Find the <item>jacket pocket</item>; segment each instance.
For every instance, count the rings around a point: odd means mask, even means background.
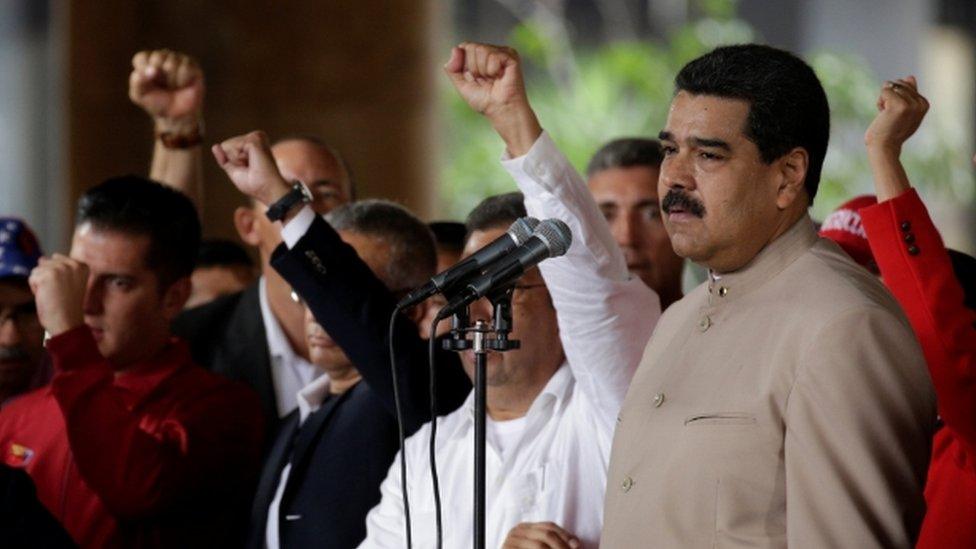
[[[751,414],[732,412],[720,412],[716,413],[707,413],[697,414],[687,417],[683,424],[688,427],[713,425],[715,426],[730,425],[753,425],[757,423],[756,417]]]

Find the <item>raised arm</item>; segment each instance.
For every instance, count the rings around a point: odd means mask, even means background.
[[[318,322],[340,346],[372,389],[382,397],[391,413],[395,408],[389,358],[389,322],[396,305],[394,297],[351,246],[342,241],[338,234],[308,206],[292,208],[284,220],[283,237],[286,243],[275,250],[271,263],[304,299]],[[253,132],[214,146],[215,157],[239,190],[266,205],[273,203],[289,191],[290,187],[281,176],[271,156],[266,137],[260,132]],[[427,342],[421,339],[415,326],[402,314],[395,319],[394,338],[399,387],[404,400],[405,425],[408,432],[414,431],[429,419]],[[459,364],[456,354],[437,351],[438,369],[439,409],[442,414],[452,411],[463,402],[471,384]]]
[[[861,210],[862,221],[874,256],[885,283],[904,309],[921,344],[937,395],[940,414],[946,425],[963,443],[969,452],[976,453],[976,313],[964,306],[964,293],[954,273],[951,261],[939,233],[920,198],[912,187],[899,159],[903,143],[916,131],[928,109],[928,102],[918,92],[915,78],[909,78],[886,83],[878,100],[879,113],[866,133],[865,140],[873,172],[879,204]]]
[[[129,80],[129,96],[132,102],[144,110],[153,119],[155,140],[149,177],[180,190],[189,196],[199,209],[202,205],[203,179],[202,159],[204,80],[204,74],[195,60],[191,56],[169,50],[139,51],[132,59],[133,68]]]
[[[581,177],[542,129],[527,97],[517,52],[509,48],[479,44],[464,43],[454,49],[445,69],[456,89],[472,108],[485,115],[505,144],[508,159],[502,162],[524,194],[528,214],[540,218],[559,218],[569,226],[573,234],[573,244],[565,256],[541,263],[540,267],[556,307],[564,349],[577,381],[611,417],[616,415],[660,312],[658,296],[639,280],[630,276],[622,253],[613,238],[609,227]]]
[[[39,319],[51,337],[47,345],[56,371],[50,388],[62,412],[73,458],[85,480],[115,516],[127,518],[138,518],[157,514],[197,494],[230,490],[239,483],[246,482],[257,469],[262,428],[256,398],[244,389],[221,387],[190,387],[198,394],[185,396],[189,402],[160,416],[147,413],[126,400],[115,384],[115,371],[100,353],[90,329],[83,323],[83,302],[88,282],[88,268],[81,262],[57,254],[49,259],[43,259],[31,275],[30,283],[36,297]],[[172,346],[162,351],[174,365],[190,367],[188,354],[180,347]],[[214,475],[219,470],[225,474]]]

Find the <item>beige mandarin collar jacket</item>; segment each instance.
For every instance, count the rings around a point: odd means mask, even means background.
[[[708,293],[706,303],[709,310],[716,311],[725,306],[730,306],[743,296],[760,287],[768,280],[776,275],[810,249],[817,241],[819,237],[812,222],[808,216],[804,216],[783,234],[765,247],[743,268],[731,273],[709,276],[706,285]]]
[[[849,259],[835,244],[818,237],[807,216],[764,249],[745,268],[705,283],[665,311],[649,343],[619,415],[611,456],[601,546],[606,548],[821,547],[910,547],[924,512],[922,493],[935,417],[935,401],[918,344],[899,307],[879,282]]]

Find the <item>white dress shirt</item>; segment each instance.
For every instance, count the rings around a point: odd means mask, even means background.
[[[310,414],[318,410],[328,395],[330,387],[330,380],[328,375],[323,373],[297,393],[297,404],[299,411],[299,427],[303,424]],[[267,549],[278,549],[280,545],[279,524],[280,503],[289,478],[291,463],[289,462],[283,469],[280,475],[274,498],[270,504],[267,515],[265,542]]]
[[[281,233],[282,238],[285,244],[289,249],[293,248],[302,237],[307,233],[313,222],[315,217],[315,213],[309,205],[305,204],[293,218],[283,225]]]
[[[284,417],[297,407],[296,394],[320,375],[321,371],[294,351],[276,317],[272,313],[267,296],[266,280],[262,277],[259,283],[259,302],[266,335],[276,402],[279,417]]]
[[[488,439],[486,462],[486,547],[500,547],[512,528],[522,522],[552,521],[578,537],[585,549],[597,547],[601,531],[606,474],[616,417],[645,345],[661,312],[657,295],[631,275],[603,217],[578,174],[544,133],[526,156],[502,162],[525,194],[529,214],[541,218],[557,217],[568,224],[575,238],[566,256],[541,263],[542,272],[555,306],[567,362],[556,372],[529,408],[520,439],[501,453],[494,443],[495,436]],[[444,546],[450,548],[471,547],[473,536],[473,393],[461,408],[439,420],[437,438],[437,463],[441,490]],[[420,549],[434,547],[436,533],[428,454],[429,423],[406,441],[406,453],[414,546]],[[367,537],[361,548],[398,548],[404,546],[404,521],[398,456],[381,487],[382,501],[367,517]]]

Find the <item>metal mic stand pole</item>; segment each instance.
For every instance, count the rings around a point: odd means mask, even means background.
[[[473,336],[473,346],[475,362],[474,401],[474,539],[474,549],[485,549],[486,523],[486,384],[487,355],[488,351],[485,345],[488,326],[486,322],[478,320],[475,325]]]
[[[476,392],[481,385],[480,406],[478,391],[475,395],[476,420],[475,425],[475,514],[475,549],[485,549],[485,517],[486,513],[485,492],[485,456],[486,436],[485,427],[487,414],[485,404],[487,351],[502,352],[519,348],[520,342],[516,340],[509,340],[508,336],[512,329],[511,300],[515,285],[509,285],[496,291],[488,296],[493,306],[493,324],[491,329],[487,329],[483,322],[479,321],[474,336],[476,375]],[[486,339],[488,332],[494,332],[494,338]],[[484,352],[478,353],[479,346],[484,348]],[[484,339],[479,342],[479,337]]]
[[[466,311],[455,315],[452,328],[452,337],[444,340],[443,345],[445,349],[459,352],[466,349],[473,349],[475,361],[474,384],[474,499],[473,514],[474,522],[474,549],[485,549],[486,537],[486,425],[487,354],[492,351],[502,352],[519,348],[520,341],[507,339],[512,327],[511,302],[513,287],[511,285],[493,293],[489,298],[493,305],[493,325],[479,319],[473,328],[469,327],[469,319]],[[473,338],[469,341],[466,336],[467,332],[472,332]],[[495,338],[487,337],[494,332]]]

